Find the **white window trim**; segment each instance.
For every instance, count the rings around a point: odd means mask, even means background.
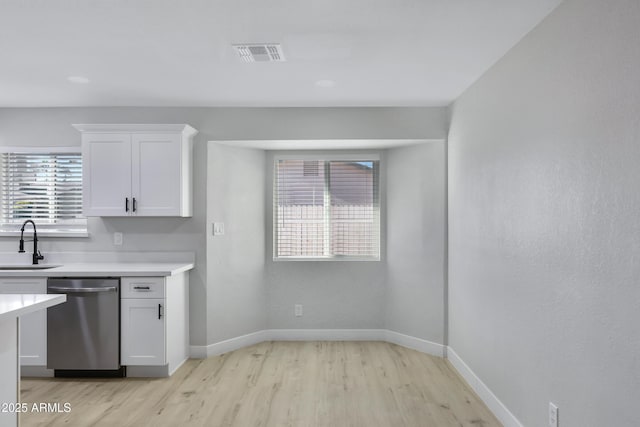
[[[381,256],[375,257],[364,257],[350,256],[334,255],[336,256],[324,257],[319,256],[299,257],[273,257],[273,262],[325,262],[329,261],[348,262],[377,262],[381,261]],[[274,251],[275,254],[275,248]]]
[[[56,227],[44,225],[37,225],[38,238],[88,238],[90,235],[88,231],[88,219],[85,227],[79,228],[72,225],[65,227],[61,224]],[[81,146],[0,146],[0,153],[81,153]],[[0,224],[0,238],[5,237],[19,237],[21,234],[19,224],[4,225]]]
[[[380,161],[380,155],[376,153],[350,154],[322,154],[277,154],[273,156],[274,164],[279,160],[316,160],[339,161]]]
[[[0,153],[45,153],[49,152],[58,153],[75,153],[73,152],[81,153],[81,146],[77,146],[34,146],[24,147],[0,146]]]
[[[87,238],[91,236],[87,230],[78,230],[76,231],[64,229],[45,229],[38,227],[37,230],[38,239],[45,238]],[[0,229],[0,238],[5,237],[17,237],[21,236],[20,227],[16,230],[9,230],[6,226],[2,229]],[[32,235],[32,229],[29,225],[25,230],[28,235]]]
[[[381,183],[382,178],[381,155],[378,153],[362,152],[364,153],[317,153],[285,154],[275,153],[272,158],[272,173],[271,179],[272,185],[270,193],[271,201],[272,250],[272,258],[273,262],[324,262],[328,261],[351,262],[380,262],[383,258],[383,233],[382,229],[383,219],[383,215]],[[379,244],[377,257],[366,257],[337,255],[327,256],[317,256],[277,257],[277,250],[278,240],[273,211],[275,187],[275,177],[276,165],[279,160],[303,160],[350,161],[377,161],[381,163],[378,169],[378,188]]]

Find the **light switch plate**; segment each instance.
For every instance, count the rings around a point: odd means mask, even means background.
[[[558,410],[558,406],[551,402],[549,402],[549,419],[548,421],[549,427],[559,427]]]
[[[223,222],[214,222],[213,225],[213,235],[215,236],[220,235],[224,235],[225,233],[225,226]]]

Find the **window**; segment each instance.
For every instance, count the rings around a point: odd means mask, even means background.
[[[321,160],[277,159],[274,166],[274,259],[325,259],[378,260],[380,256],[379,160]]]
[[[87,221],[82,215],[82,163],[81,154],[77,152],[59,152],[43,153],[29,152],[23,153],[10,152],[1,154],[2,167],[1,186],[1,207],[0,230],[7,232],[19,230],[21,223],[30,218],[37,224],[39,232],[50,233],[87,233]]]

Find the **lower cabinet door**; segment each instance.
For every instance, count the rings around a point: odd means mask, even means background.
[[[46,357],[47,345],[47,310],[41,310],[20,317],[20,360],[22,366],[46,366],[47,361]]]
[[[150,366],[166,364],[165,299],[121,299],[121,364],[127,366]]]
[[[39,311],[27,314],[20,317],[20,364],[23,366],[45,366],[47,363],[46,353],[47,345],[47,314],[46,310]],[[31,278],[15,277],[0,277],[0,294],[47,294],[46,278],[35,277]]]

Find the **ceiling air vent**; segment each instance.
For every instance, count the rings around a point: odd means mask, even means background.
[[[285,58],[280,44],[272,44],[241,44],[233,45],[240,57],[245,62],[284,62]]]

